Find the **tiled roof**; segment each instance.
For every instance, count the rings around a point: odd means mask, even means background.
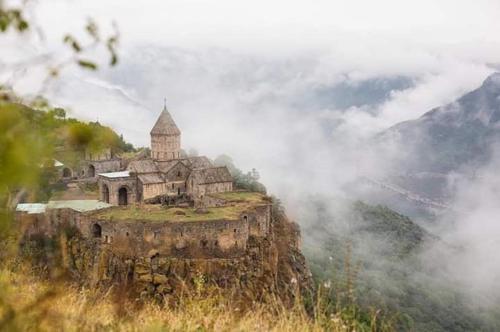
[[[187,158],[188,162],[189,162],[189,166],[191,169],[208,168],[213,167],[213,165],[211,161],[205,156],[198,156],[194,157],[191,157]]]
[[[148,174],[142,174],[138,175],[139,180],[144,184],[164,183],[165,181],[163,177],[162,178],[161,173],[152,173]]]
[[[130,162],[127,168],[128,171],[140,174],[149,173],[156,173],[159,171],[157,166],[153,160],[151,159],[143,159],[139,160],[135,160]]]
[[[180,159],[176,159],[178,160],[161,161],[157,161],[155,162],[159,170],[164,173],[168,172],[168,171],[178,163],[181,162],[184,164],[184,160]]]
[[[198,183],[201,184],[219,183],[228,182],[232,182],[233,179],[229,171],[226,166],[221,167],[215,167],[200,169],[193,170],[193,175],[198,179]]]
[[[152,135],[180,135],[181,133],[167,109],[166,110],[166,106],[161,113],[150,133]]]

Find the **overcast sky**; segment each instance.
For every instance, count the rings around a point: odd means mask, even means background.
[[[352,161],[359,165],[359,155],[348,156],[353,143],[398,122],[416,118],[432,108],[448,102],[478,86],[500,61],[500,1],[423,0],[419,1],[384,0],[380,1],[205,1],[39,0],[30,2],[28,10],[43,38],[36,32],[21,38],[10,35],[0,37],[0,82],[11,84],[20,93],[29,95],[39,91],[47,66],[22,65],[24,61],[41,54],[64,55],[63,36],[69,32],[81,37],[88,17],[94,18],[104,33],[111,32],[112,21],[117,23],[121,36],[120,63],[117,68],[106,70],[107,57],[100,51],[94,54],[102,68],[98,73],[89,73],[76,68],[68,68],[57,82],[43,93],[55,104],[68,108],[71,115],[109,125],[137,145],[148,145],[150,129],[163,105],[163,98],[167,97],[169,109],[183,131],[183,148],[193,148],[212,157],[224,152],[231,154],[242,168],[258,167],[271,188],[286,192],[292,181],[296,184],[296,173],[289,174],[291,164],[298,173],[315,167],[318,180],[303,183],[319,191],[321,187],[332,188],[324,178],[334,170],[341,172],[353,169]],[[341,108],[327,102],[333,88],[343,82],[355,90],[362,81],[379,78],[408,78],[412,85],[399,89],[389,81],[386,98],[380,102]],[[21,65],[12,70],[13,62]],[[339,179],[334,173],[331,182]]]
[[[149,42],[157,44],[199,48],[209,46],[238,49],[254,52],[284,52],[283,48],[302,52],[309,49],[331,47],[355,36],[363,38],[388,38],[387,42],[398,41],[409,45],[414,42],[447,44],[458,43],[477,43],[498,42],[500,2],[493,0],[466,1],[462,0],[426,0],[416,1],[382,0],[377,1],[361,0],[342,1],[328,0],[304,1],[236,1],[232,0],[212,1],[152,1],[88,0],[84,1],[68,0],[38,0],[37,18],[43,26],[50,26],[50,36],[59,41],[56,31],[61,34],[69,29],[77,29],[89,15],[103,22],[115,20],[120,27],[125,42]]]

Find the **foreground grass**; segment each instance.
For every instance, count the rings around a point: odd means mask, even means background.
[[[102,331],[275,331],[346,331],[355,330],[352,325],[344,322],[337,316],[318,313],[313,318],[305,312],[304,307],[299,305],[287,309],[276,301],[272,304],[252,304],[250,310],[244,310],[238,305],[220,296],[203,296],[195,294],[185,298],[175,306],[160,305],[153,302],[140,302],[117,298],[116,292],[111,289],[105,292],[75,287],[64,282],[54,282],[42,281],[27,271],[14,272],[5,268],[0,270],[0,330],[11,331]]]

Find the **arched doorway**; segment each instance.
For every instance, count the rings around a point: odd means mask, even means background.
[[[109,203],[109,189],[107,185],[105,184],[103,184],[102,189],[102,201],[106,202],[104,203]]]
[[[123,187],[119,189],[118,194],[118,201],[119,205],[127,205],[128,203],[128,195],[127,188]]]
[[[96,223],[92,225],[92,234],[94,238],[100,238],[102,234],[102,229],[100,225]]]
[[[71,177],[71,171],[70,169],[66,167],[65,169],[64,167],[62,174],[64,178],[68,178]]]
[[[88,177],[95,177],[95,167],[93,165],[89,165],[88,170]]]

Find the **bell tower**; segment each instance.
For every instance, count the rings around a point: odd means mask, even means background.
[[[167,109],[165,100],[164,107],[150,133],[151,139],[151,158],[160,161],[166,161],[180,158],[181,140],[181,133]]]

